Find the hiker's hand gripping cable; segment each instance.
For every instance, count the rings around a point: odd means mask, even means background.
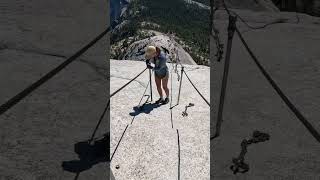
[[[159,67],[153,66],[151,64],[150,59],[147,59],[146,62],[147,69],[154,70],[152,71],[158,72],[162,71],[165,67],[161,66],[163,67]]]
[[[146,60],[146,65],[148,69],[153,69],[153,65],[152,67],[149,59]]]

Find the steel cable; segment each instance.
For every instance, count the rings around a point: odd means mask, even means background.
[[[23,99],[43,84],[52,78],[71,63],[84,53],[97,42],[108,33],[111,29],[109,26],[107,29],[106,29],[100,34],[90,42],[62,63],[58,66],[52,70],[35,82],[16,95],[0,106],[0,115],[1,115]]]

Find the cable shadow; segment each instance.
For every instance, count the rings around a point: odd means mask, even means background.
[[[161,106],[161,104],[149,103],[145,103],[147,104],[143,104],[142,106],[137,106],[133,107],[134,112],[130,112],[129,115],[134,116],[136,116],[142,113],[148,114],[155,109]]]
[[[177,104],[169,108],[172,109],[180,104]]]
[[[77,173],[74,179],[77,180],[79,176],[80,173],[90,169],[95,165],[101,163],[110,161],[109,157],[110,151],[110,137],[109,133],[106,134],[102,136],[104,137],[97,138],[90,144],[89,145],[89,141],[83,141],[79,142],[74,145],[74,150],[76,154],[77,154],[79,159],[78,160],[64,161],[63,161],[61,167],[62,165],[63,170],[73,173]]]

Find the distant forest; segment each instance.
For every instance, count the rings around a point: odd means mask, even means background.
[[[209,23],[210,11],[205,9],[199,8],[198,6],[186,3],[182,0],[163,0],[159,1],[143,0],[135,0],[130,3],[130,9],[136,10],[140,11],[139,15],[131,19],[132,25],[131,27],[134,32],[137,27],[139,23],[144,21],[156,23],[156,24],[160,25],[160,28],[154,27],[149,27],[149,29],[157,30],[165,33],[170,32],[174,32],[181,39],[190,47],[191,47],[191,51],[188,52],[198,64],[206,64],[209,62],[203,62],[203,59],[198,56],[200,56],[209,59]],[[208,0],[196,0],[198,1],[209,2]],[[147,8],[141,9],[140,7],[143,6]]]

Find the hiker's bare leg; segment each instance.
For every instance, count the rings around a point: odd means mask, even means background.
[[[169,97],[169,93],[168,82],[168,78],[169,80],[168,75],[166,78],[162,79],[162,86],[166,94],[166,97]]]
[[[157,90],[159,94],[160,97],[163,97],[161,85],[161,79],[156,76],[155,75],[155,80],[157,88]]]

